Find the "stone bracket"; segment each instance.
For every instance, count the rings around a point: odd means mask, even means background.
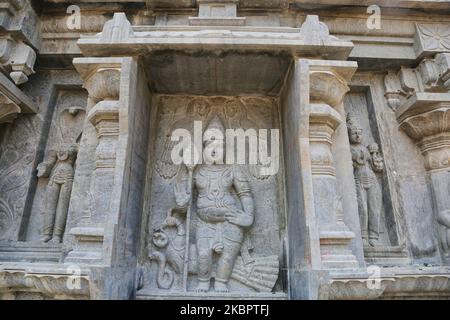
[[[25,94],[12,83],[4,74],[0,73],[0,123],[5,123],[12,122],[16,118],[19,113],[37,113],[38,109],[37,105]]]

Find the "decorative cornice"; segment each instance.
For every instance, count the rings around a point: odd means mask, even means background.
[[[72,273],[65,273],[58,269],[54,271],[47,270],[39,271],[23,268],[14,268],[6,269],[0,269],[0,292],[11,292],[30,291],[37,292],[52,298],[81,298],[85,299],[90,297],[89,287],[90,289],[88,273],[84,272],[79,275],[75,275]],[[67,270],[70,270],[70,266],[67,266]],[[72,285],[75,281],[77,285]]]
[[[102,32],[96,35],[82,36],[78,42],[79,47],[85,56],[106,56],[111,54],[127,56],[142,54],[146,51],[151,51],[155,48],[160,49],[168,49],[239,50],[289,51],[296,55],[315,56],[323,56],[329,59],[346,60],[353,48],[353,44],[348,41],[343,41],[331,36],[326,25],[320,22],[317,16],[308,16],[302,28],[271,27],[235,26],[200,25],[196,26],[161,26],[157,25],[145,26],[131,26],[124,13],[116,13],[113,19],[105,24]]]

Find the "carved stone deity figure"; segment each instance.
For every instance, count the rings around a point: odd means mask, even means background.
[[[224,141],[225,131],[221,120],[216,116],[211,121],[203,137],[204,150],[204,163],[196,167],[187,165],[191,178],[185,188],[177,188],[175,192],[177,205],[182,206],[188,206],[191,201],[191,195],[197,194],[196,199],[192,199],[195,204],[198,221],[196,225],[195,235],[197,258],[198,292],[209,292],[211,278],[213,277],[213,259],[217,256],[217,267],[215,271],[214,288],[216,292],[228,292],[228,283],[244,240],[245,232],[254,222],[254,202],[250,190],[249,184],[243,173],[238,168],[224,164]],[[207,134],[209,133],[221,133],[219,134]]]
[[[380,220],[383,208],[382,199],[382,194],[380,186],[375,173],[382,172],[384,168],[384,163],[379,151],[379,147],[375,142],[367,147],[363,145],[362,128],[358,122],[350,113],[347,117],[347,122],[351,147],[351,152],[353,164],[359,212],[363,242],[365,246],[375,246],[379,237]]]
[[[74,165],[78,150],[77,144],[60,144],[56,150],[50,150],[47,160],[38,165],[38,177],[49,177],[48,184],[46,190],[43,235],[43,241],[48,243],[51,239],[53,243],[60,243],[64,232],[67,216],[74,175]]]
[[[444,210],[439,213],[438,218],[439,225],[440,231],[441,242],[444,250],[444,253],[448,255],[450,254],[450,210]]]

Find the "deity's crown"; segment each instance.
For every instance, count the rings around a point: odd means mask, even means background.
[[[225,128],[219,116],[215,115],[211,120],[208,125],[205,131],[205,133],[208,132],[208,134],[205,134],[203,139],[204,141],[209,140],[210,140],[211,136],[215,132],[220,131],[222,134],[223,140],[225,136]]]
[[[352,113],[348,112],[347,115],[346,119],[348,130],[362,130],[362,128],[359,122],[357,117]]]

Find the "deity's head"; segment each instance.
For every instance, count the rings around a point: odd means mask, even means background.
[[[164,248],[168,245],[169,240],[167,235],[162,229],[159,229],[155,230],[153,235],[152,240],[153,243],[156,247],[161,249]]]
[[[226,102],[225,105],[224,111],[226,116],[229,118],[233,118],[234,117],[238,114],[240,108],[241,110],[243,109],[243,105],[241,101],[233,99]]]
[[[77,144],[60,144],[56,152],[57,152],[57,156],[59,160],[64,161],[69,159],[73,161],[76,157],[78,151],[78,147]]]
[[[208,102],[203,99],[193,99],[189,104],[187,108],[187,113],[189,114],[193,114],[197,117],[204,118],[208,115],[210,111],[210,107],[208,103]]]
[[[359,123],[355,116],[349,113],[347,116],[347,124],[350,142],[352,144],[361,144],[362,142],[362,128]]]
[[[224,164],[224,150],[225,130],[224,126],[220,118],[216,115],[210,122],[203,135],[203,144],[204,148],[203,153],[203,157],[206,164]]]
[[[368,149],[371,154],[375,153],[379,153],[380,152],[379,147],[380,146],[376,143],[373,143],[369,145],[368,148]]]

